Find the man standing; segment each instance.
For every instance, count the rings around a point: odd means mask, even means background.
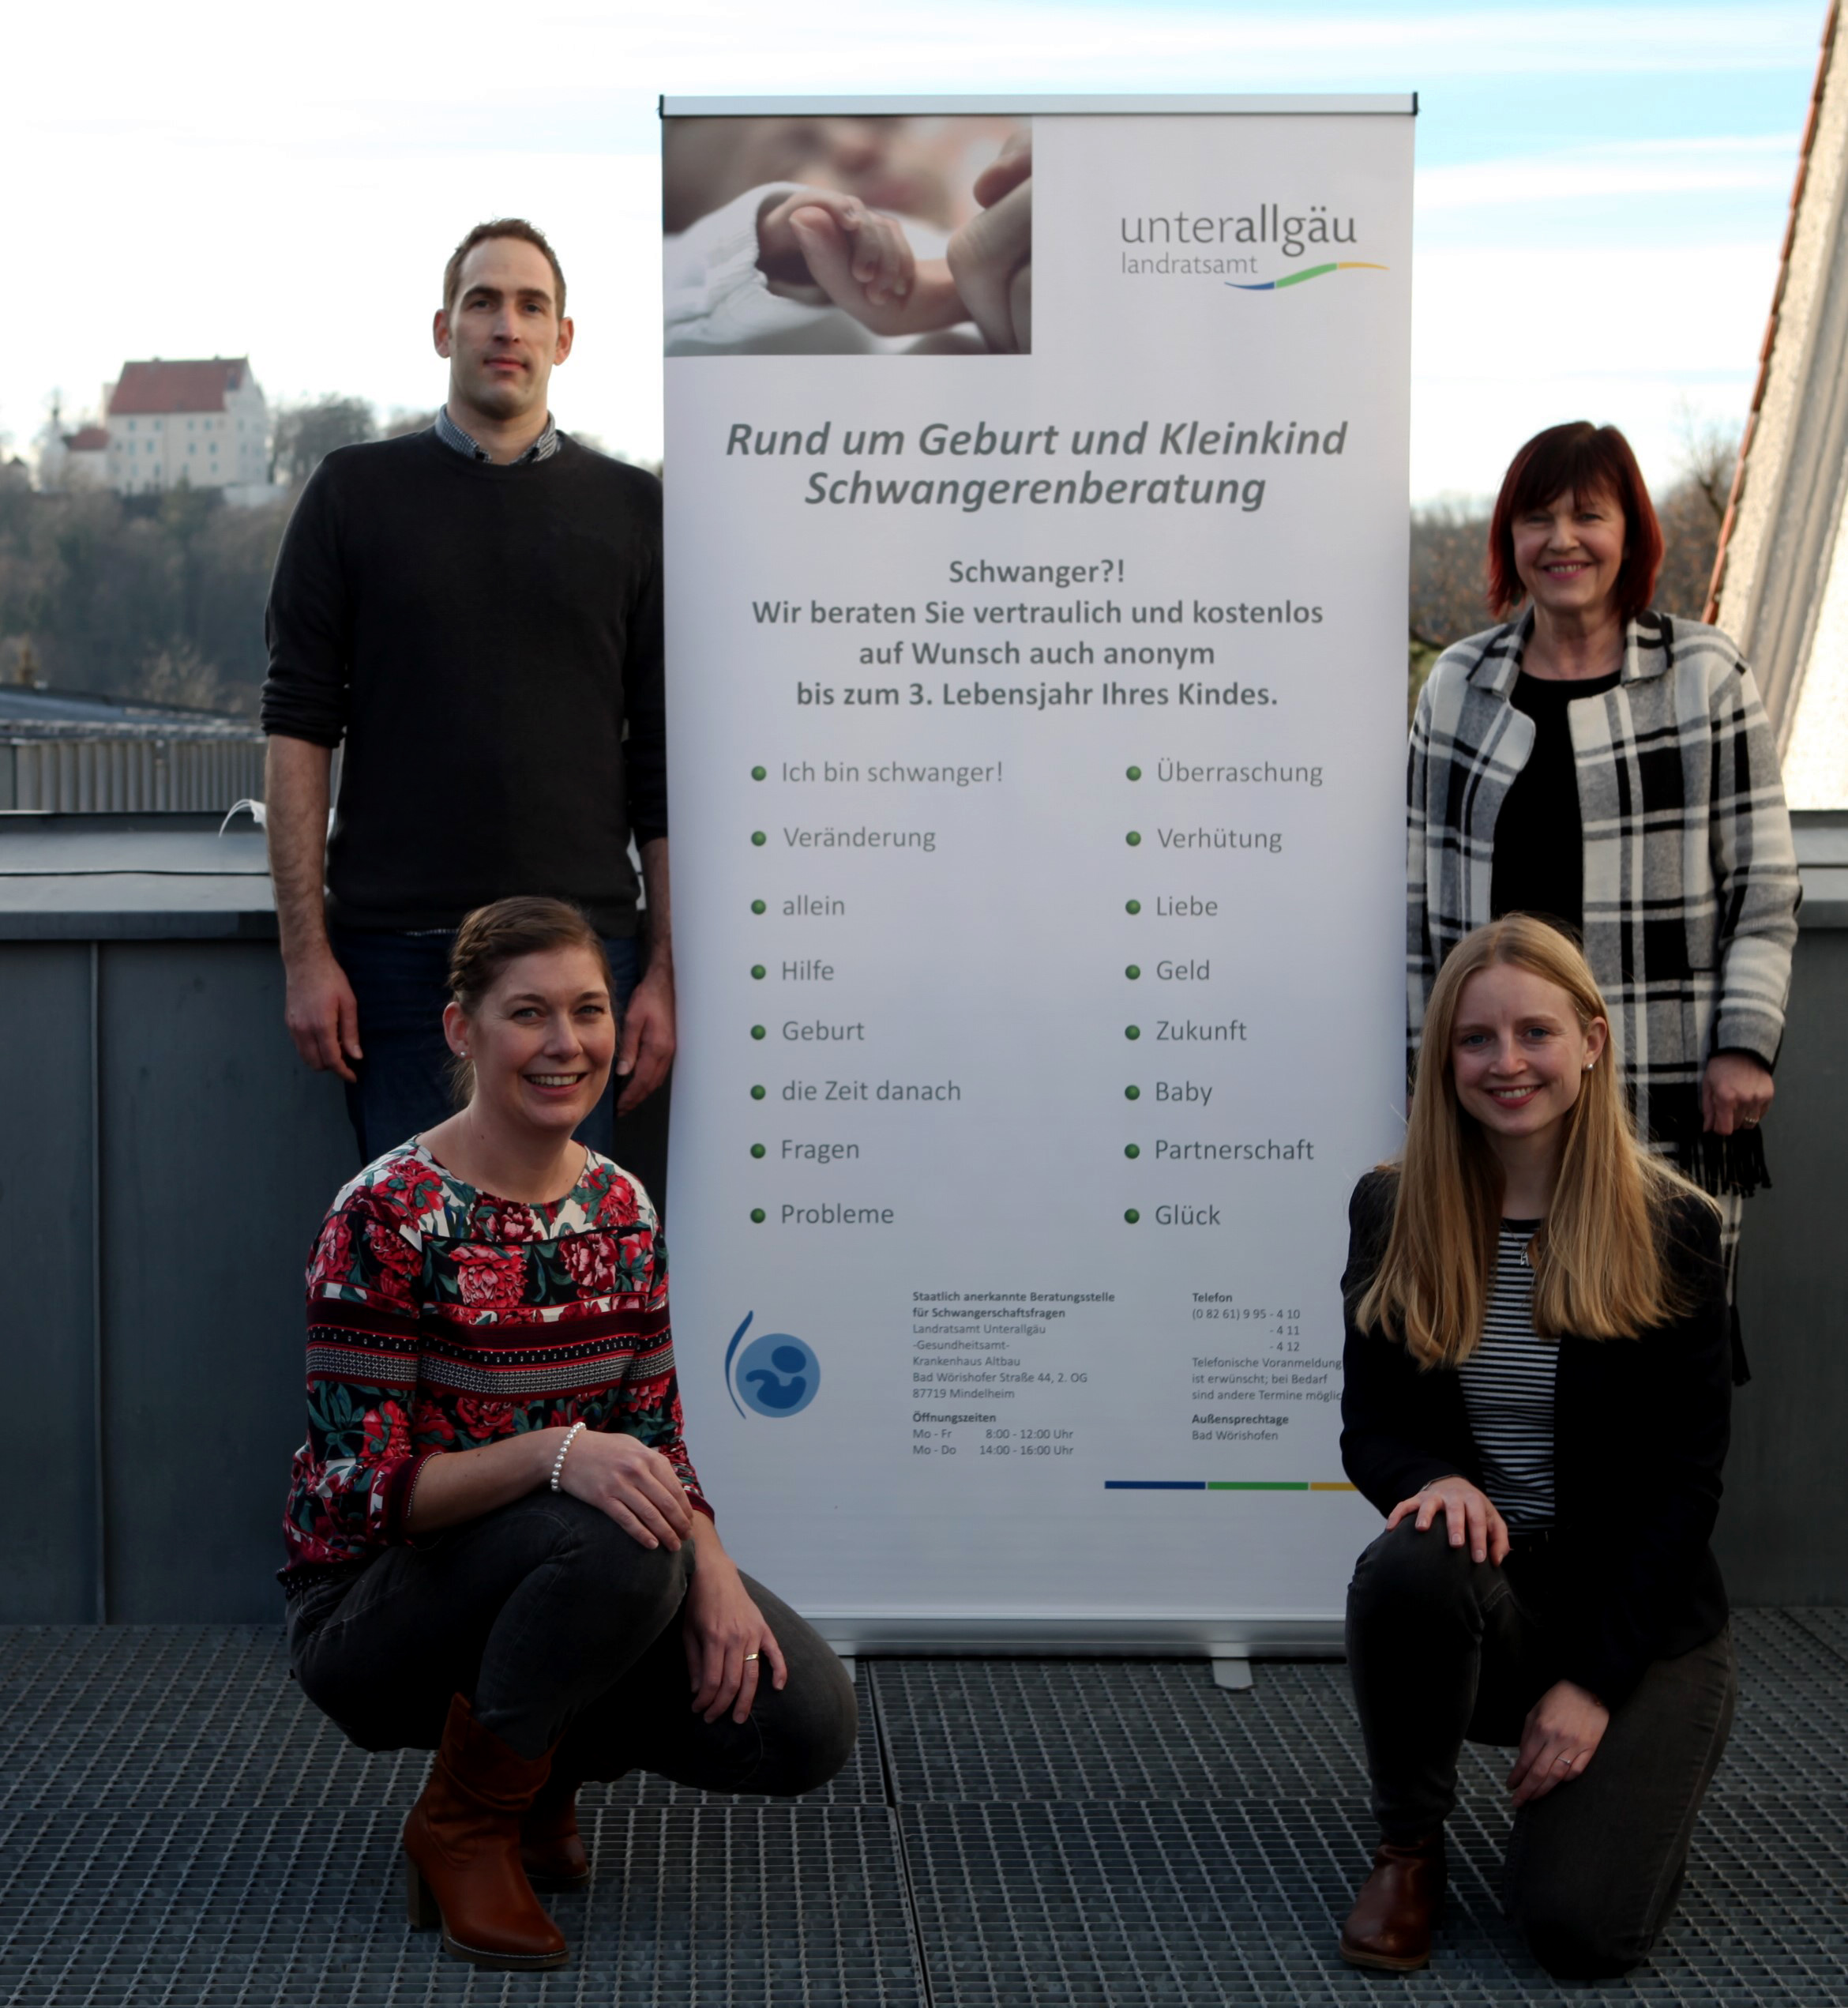
[[[269,836],[291,1037],[310,1066],[341,1075],[362,1161],[369,1161],[449,1113],[448,1051],[440,1025],[450,938],[467,911],[501,897],[541,893],[577,901],[606,938],[624,1017],[613,1089],[580,1134],[607,1153],[614,1113],[628,1113],[664,1078],[674,1043],[663,673],[660,487],[652,476],[577,445],[552,424],[547,387],[574,338],[559,261],[538,229],[505,218],[471,229],[447,264],[434,344],[450,365],[447,400],[430,430],[330,453],[306,486],[280,551],[266,616],[270,665],[263,694]],[[629,843],[633,835],[646,894],[645,961]],[[331,754],[345,742],[337,808],[329,829]]]

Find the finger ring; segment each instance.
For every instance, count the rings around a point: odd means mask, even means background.
[[[747,1662],[757,1660],[760,1656],[758,1652],[753,1651],[745,1655],[744,1658]]]
[[[1745,1129],[1752,1129],[1758,1126],[1758,1119],[1754,1116],[1741,1118],[1740,1126]]]

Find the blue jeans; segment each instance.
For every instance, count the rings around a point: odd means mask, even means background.
[[[441,1017],[449,997],[446,976],[453,934],[375,932],[336,927],[330,930],[332,949],[356,996],[362,1059],[355,1070],[359,1079],[345,1088],[347,1107],[362,1164],[367,1164],[445,1119],[455,1107],[449,1084],[451,1053],[443,1035]],[[635,938],[604,941],[616,989],[615,1006],[621,1013],[640,975],[640,946]],[[578,1139],[605,1156],[614,1155],[615,1076],[577,1134]]]

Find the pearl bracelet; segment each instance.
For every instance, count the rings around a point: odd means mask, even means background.
[[[550,1472],[550,1488],[554,1493],[561,1491],[561,1474],[565,1459],[576,1437],[587,1425],[580,1420],[573,1423],[567,1431],[564,1441],[554,1459]]]

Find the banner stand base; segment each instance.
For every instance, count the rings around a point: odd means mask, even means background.
[[[1339,1658],[1344,1656],[1343,1620],[1332,1613],[1324,1618],[1028,1618],[948,1614],[940,1615],[803,1613],[818,1633],[845,1661],[866,1656],[1143,1658],[1208,1659],[1214,1663],[1218,1684],[1230,1688],[1249,1685],[1249,1662],[1255,1659]],[[1220,1668],[1245,1668],[1245,1679],[1220,1678]]]

